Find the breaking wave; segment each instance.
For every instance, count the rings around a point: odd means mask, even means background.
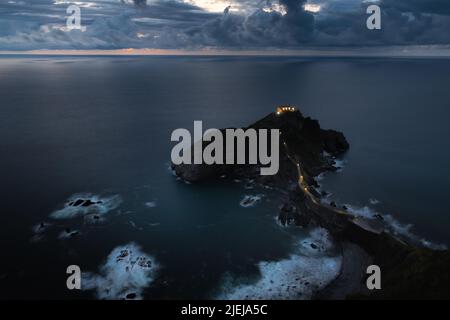
[[[63,208],[55,211],[50,214],[50,217],[56,219],[69,219],[90,214],[94,214],[103,215],[119,207],[122,202],[122,198],[118,195],[108,196],[101,196],[93,194],[87,193],[73,194],[66,202]]]
[[[140,247],[133,243],[117,247],[109,254],[105,262],[100,268],[99,274],[89,273],[83,273],[82,278],[82,290],[95,290],[98,298],[112,300],[124,299],[129,300],[142,299],[143,290],[153,282],[157,272],[158,266],[154,258],[142,252]]]
[[[245,207],[251,207],[261,200],[262,196],[260,195],[245,195],[243,199],[240,202],[240,206]]]
[[[414,234],[412,230],[414,226],[411,224],[404,224],[400,222],[391,215],[387,214],[382,214],[366,206],[360,207],[348,204],[345,205],[348,211],[356,216],[363,217],[367,219],[382,219],[388,231],[392,233],[393,235],[402,237],[416,244],[435,250],[446,250],[447,246],[443,244],[437,244],[427,240]],[[322,173],[315,177],[316,182],[318,182],[320,191],[323,190],[322,182],[327,173]],[[334,166],[340,171],[342,170],[346,161],[344,159],[343,161],[334,159],[335,163]],[[369,199],[369,203],[373,206],[380,204],[380,200],[373,198]],[[320,200],[323,202],[328,202],[332,193],[327,193],[327,195]]]
[[[447,246],[443,244],[437,244],[420,237],[413,233],[413,224],[404,224],[400,222],[391,215],[387,214],[382,214],[372,209],[367,206],[361,207],[345,204],[347,207],[349,212],[356,216],[363,217],[367,219],[374,219],[381,218],[385,226],[390,233],[396,236],[402,237],[414,243],[431,249],[438,250],[446,250]]]
[[[255,281],[249,284],[249,279],[245,279],[240,281],[229,276],[225,277],[220,289],[220,293],[215,297],[216,299],[237,300],[294,299],[311,299],[315,292],[324,288],[339,275],[342,263],[342,257],[335,255],[331,252],[333,248],[333,244],[329,235],[325,229],[318,228],[311,231],[308,237],[299,241],[294,252],[286,259],[278,261],[263,261],[258,263],[258,267],[260,272],[260,277]]]
[[[146,202],[144,205],[148,208],[153,208],[157,206],[156,201],[148,201],[150,202]]]
[[[341,172],[343,170],[346,163],[346,160],[336,159],[334,159],[334,163],[333,165],[337,170],[337,172]]]

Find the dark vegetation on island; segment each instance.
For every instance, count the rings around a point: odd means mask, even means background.
[[[284,203],[280,210],[278,218],[283,225],[291,224],[306,227],[319,226],[328,230],[340,247],[343,258],[342,269],[339,276],[326,288],[317,294],[316,299],[450,299],[450,252],[446,250],[435,250],[419,247],[393,235],[386,230],[382,215],[369,219],[357,217],[347,212],[345,207],[338,208],[335,203],[327,204],[320,200],[325,194],[319,191],[315,177],[324,172],[336,170],[334,158],[348,151],[349,145],[344,135],[338,131],[321,129],[318,121],[302,115],[299,110],[272,113],[248,127],[256,129],[280,129],[280,164],[278,174],[270,176],[260,176],[259,165],[218,165],[192,164],[172,165],[176,175],[186,181],[200,183],[206,181],[214,181],[225,175],[230,179],[250,180],[283,192]],[[366,267],[371,264],[379,265],[382,271],[382,289],[370,291],[366,288]]]

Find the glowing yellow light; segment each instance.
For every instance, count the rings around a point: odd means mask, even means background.
[[[296,108],[295,107],[285,106],[278,106],[276,110],[276,114],[279,115],[285,112],[295,112],[296,110]]]

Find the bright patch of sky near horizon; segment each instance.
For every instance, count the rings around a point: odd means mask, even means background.
[[[232,5],[232,6],[231,10],[239,12],[242,10],[241,6],[237,3],[233,3],[232,1],[222,0],[184,0],[183,2],[196,6],[208,12],[217,12],[215,13],[223,12],[227,7]]]
[[[232,0],[183,0],[183,2],[194,5],[208,12],[212,12],[219,13],[224,11],[228,6],[230,9],[230,11],[238,13],[249,13],[250,11],[258,9],[258,7],[249,6]],[[282,14],[286,14],[286,10],[285,6],[278,3],[273,3],[267,2],[266,6],[262,6],[262,9],[266,12],[278,12]],[[321,4],[311,3],[312,4],[306,3],[303,7],[305,11],[316,13],[321,10]]]

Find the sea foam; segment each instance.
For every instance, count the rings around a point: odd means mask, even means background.
[[[108,256],[105,263],[100,268],[99,274],[89,273],[83,273],[82,278],[82,290],[95,290],[98,298],[111,300],[126,299],[142,299],[143,290],[153,282],[157,272],[158,266],[154,258],[142,252],[140,247],[132,242],[126,245],[116,247]]]
[[[262,196],[263,195],[245,195],[243,199],[240,202],[240,206],[245,207],[251,207],[261,200]]]
[[[415,244],[432,249],[437,250],[443,250],[447,249],[447,246],[443,244],[437,244],[420,237],[413,233],[413,224],[406,224],[402,223],[396,219],[392,215],[386,214],[382,214],[371,208],[367,206],[361,207],[354,206],[349,204],[344,204],[348,207],[347,211],[356,216],[363,217],[367,219],[375,219],[378,217],[382,217],[383,220],[388,231],[393,235],[402,237],[406,240],[408,240]]]
[[[254,300],[277,299],[311,299],[316,291],[322,289],[338,276],[341,269],[342,261],[342,257],[333,255],[330,251],[333,247],[331,239],[327,231],[320,228],[312,231],[307,238],[300,240],[296,247],[294,252],[288,258],[278,261],[262,261],[257,264],[261,276],[255,281],[248,283],[249,279],[239,282],[229,276],[225,278],[220,289],[220,293],[215,297],[218,299]]]
[[[118,195],[108,196],[101,196],[93,194],[87,193],[73,194],[66,202],[63,208],[55,211],[50,214],[50,217],[56,219],[69,219],[90,214],[94,214],[103,215],[119,207],[122,202],[122,198]],[[75,206],[72,204],[78,200],[89,200],[93,203],[88,206],[83,206],[81,205]]]

